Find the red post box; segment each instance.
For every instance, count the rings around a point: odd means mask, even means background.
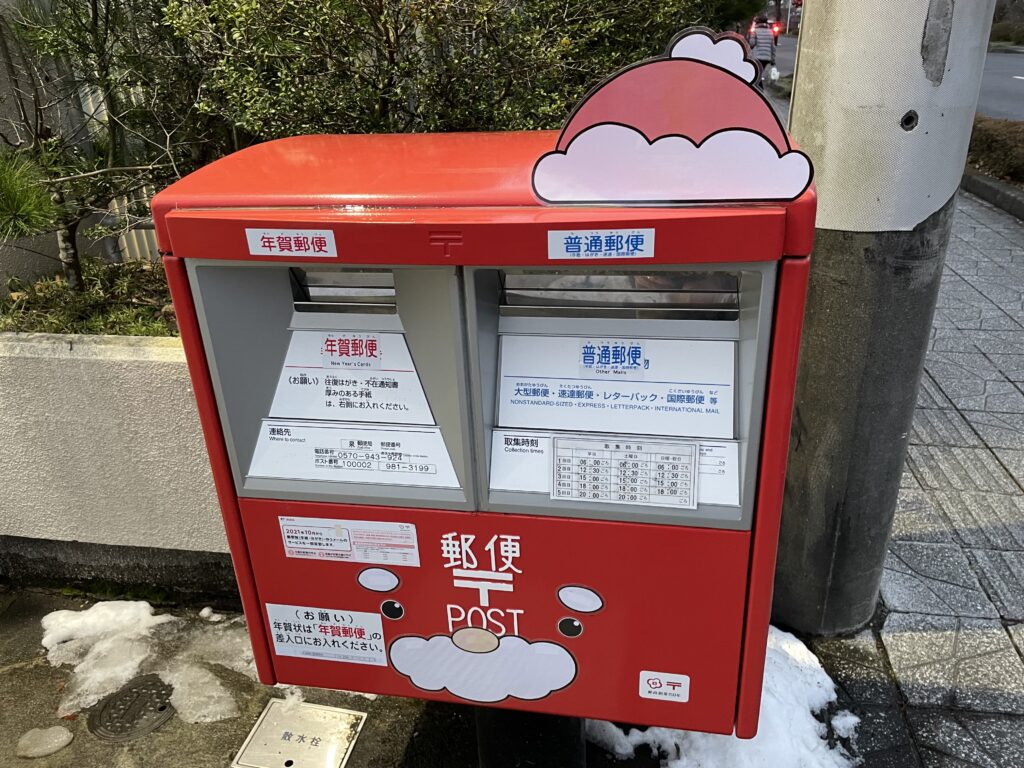
[[[739,39],[695,29],[674,40],[668,54],[618,73],[584,100],[561,132],[298,137],[247,148],[184,178],[154,198],[154,214],[261,680],[752,736],[756,732],[795,376],[815,207],[808,166],[753,83],[757,72]]]

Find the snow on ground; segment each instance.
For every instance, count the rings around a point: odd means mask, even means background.
[[[74,665],[74,675],[66,687],[57,714],[63,717],[90,706],[120,688],[137,674],[141,665],[152,654],[153,628],[178,620],[168,615],[156,616],[147,602],[110,601],[96,604],[84,611],[61,610],[50,613],[42,619],[43,636],[42,644],[47,650],[47,658],[53,666]]]
[[[753,740],[741,740],[734,737],[651,727],[645,730],[632,729],[627,733],[611,723],[600,721],[587,721],[587,738],[622,759],[632,757],[637,746],[647,744],[653,753],[660,755],[666,768],[765,768],[849,768],[858,762],[840,746],[830,747],[826,740],[826,725],[814,717],[836,701],[835,686],[812,653],[794,635],[770,628],[758,733]],[[859,720],[853,713],[844,711],[835,715],[831,721],[834,733],[844,738],[852,738]]]
[[[246,629],[242,621],[215,619],[213,613],[199,615],[208,621],[197,624],[165,614],[158,616],[146,601],[108,601],[98,603],[83,611],[62,610],[50,613],[41,620],[44,633],[42,643],[47,650],[47,659],[55,666],[72,665],[74,670],[58,709],[58,716],[63,717],[88,707],[120,688],[138,674],[154,673],[174,689],[170,701],[185,722],[211,722],[237,716],[239,712],[237,704],[218,676],[218,671],[231,670],[256,680],[256,670]]]

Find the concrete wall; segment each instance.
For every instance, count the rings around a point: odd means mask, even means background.
[[[0,333],[0,536],[19,537],[167,549],[224,552],[227,548],[180,340],[161,338]]]

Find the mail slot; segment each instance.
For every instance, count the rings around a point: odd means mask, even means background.
[[[248,148],[184,178],[154,198],[154,215],[259,672],[264,683],[298,684],[750,736],[756,734],[793,394],[815,207],[810,168],[740,64],[753,66],[740,39],[693,29],[674,40],[667,54],[618,73],[587,97],[559,132],[296,137]],[[622,100],[640,86],[669,89],[656,114],[630,115]],[[700,57],[696,38],[737,49],[735,70]],[[704,109],[706,91],[718,93],[731,110]],[[617,167],[595,175],[594,158]]]

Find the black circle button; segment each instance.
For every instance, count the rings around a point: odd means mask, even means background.
[[[398,602],[393,600],[389,600],[381,603],[381,613],[387,618],[394,620],[401,619],[404,615],[404,607]]]

